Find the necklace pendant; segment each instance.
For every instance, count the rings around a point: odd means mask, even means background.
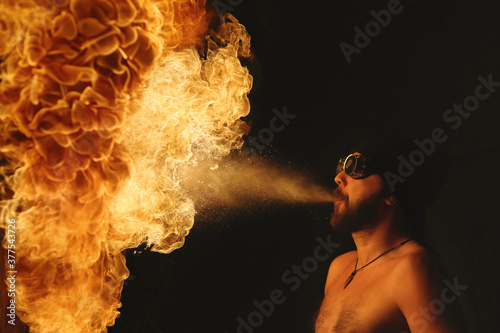
[[[349,277],[347,279],[344,286],[344,289],[350,284],[357,272],[358,271],[353,271]]]
[[[374,259],[358,269],[357,266],[359,258],[359,256],[356,260],[355,269],[347,279],[344,286],[344,289],[349,285],[356,274],[356,273],[372,263],[378,259],[382,256],[393,250],[394,250],[399,247],[400,247],[411,240],[413,239],[411,238],[410,238],[405,241],[383,253]]]

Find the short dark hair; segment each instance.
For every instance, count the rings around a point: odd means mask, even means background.
[[[350,150],[367,156],[375,165],[379,174],[396,197],[401,205],[412,230],[418,236],[423,237],[424,230],[425,206],[434,201],[439,191],[445,182],[450,160],[435,143],[433,149],[423,152],[418,144],[422,140],[399,137],[385,136],[371,139]],[[402,170],[407,172],[402,175]]]

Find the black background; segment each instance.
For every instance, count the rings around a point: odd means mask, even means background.
[[[448,139],[442,146],[452,159],[447,183],[427,212],[427,237],[455,278],[469,288],[459,297],[471,332],[499,332],[499,274],[498,217],[495,209],[498,201],[499,125],[500,91],[494,93],[454,131],[443,119],[443,112],[474,92],[479,74],[500,82],[500,12],[493,1],[456,1],[402,0],[402,13],[392,16],[391,22],[347,63],[339,45],[343,41],[353,45],[356,25],[363,30],[366,23],[373,20],[370,11],[386,9],[389,1],[304,1],[244,0],[229,11],[249,29],[255,58],[248,65],[255,79],[251,100],[252,136],[258,136],[259,130],[269,126],[273,108],[284,109],[297,117],[260,153],[277,163],[284,163],[312,176],[317,182],[332,189],[335,162],[342,151],[371,136],[385,133],[402,134],[417,138],[428,138],[433,128],[443,128]],[[166,256],[145,251],[127,253],[127,265],[132,273],[123,290],[121,315],[109,332],[237,332],[239,316],[246,319],[256,309],[253,302],[267,300],[274,289],[282,290],[286,299],[253,332],[310,332],[314,315],[320,304],[329,263],[335,256],[354,248],[351,238],[329,230],[332,205],[288,205],[271,203],[250,208],[196,216],[195,225],[182,248]],[[312,255],[319,237],[325,239],[329,236],[341,246],[294,290],[282,278],[283,273]]]

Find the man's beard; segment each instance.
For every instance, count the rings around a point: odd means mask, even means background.
[[[376,223],[379,212],[379,205],[383,195],[377,194],[372,196],[356,205],[350,205],[348,197],[343,194],[338,187],[334,192],[334,212],[332,216],[330,224],[335,230],[348,233],[364,230],[372,226]],[[340,202],[344,204],[344,209],[340,212]]]

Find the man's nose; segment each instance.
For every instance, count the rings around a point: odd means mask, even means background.
[[[339,187],[345,187],[347,183],[347,176],[344,171],[341,171],[341,172],[337,174],[335,178],[335,182],[337,183]]]

